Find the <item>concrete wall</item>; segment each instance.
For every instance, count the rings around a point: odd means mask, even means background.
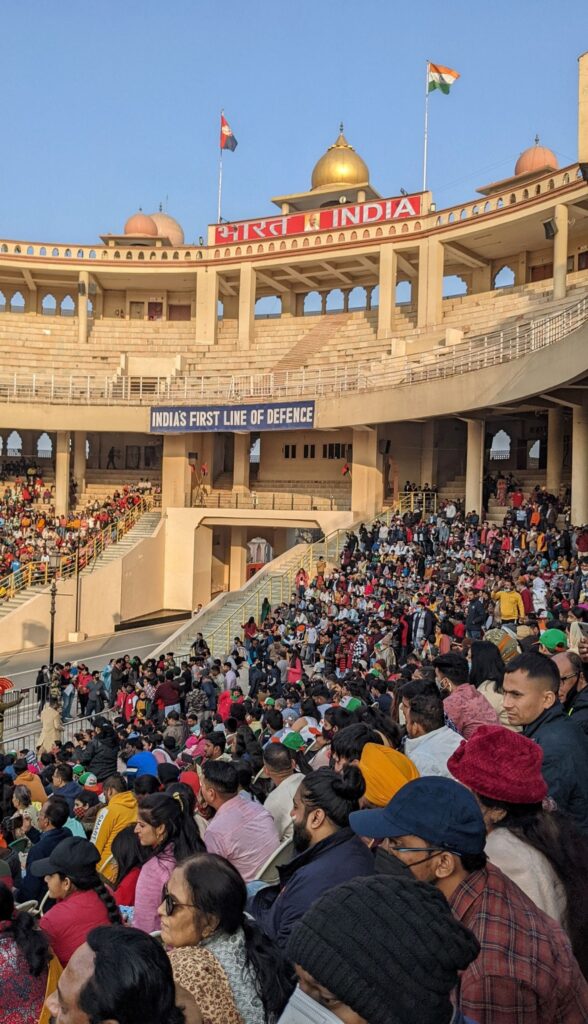
[[[325,459],[322,454],[323,444],[336,443],[352,444],[352,431],[344,429],[330,432],[318,431],[269,432],[261,434],[260,467],[258,477],[259,481],[301,480],[340,481],[342,467],[346,459]],[[296,444],[296,459],[287,459],[283,456],[285,444]],[[304,444],[315,444],[315,459],[305,459],[304,456]]]

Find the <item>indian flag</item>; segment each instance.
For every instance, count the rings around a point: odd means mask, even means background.
[[[436,89],[440,90],[445,94],[449,93],[451,87],[460,76],[458,72],[447,67],[428,62],[428,91],[429,93]]]

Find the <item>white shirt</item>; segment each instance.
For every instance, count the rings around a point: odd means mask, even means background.
[[[447,726],[443,727],[421,736],[413,738],[406,738],[404,745],[404,753],[416,766],[421,776],[439,776],[454,779],[447,766],[448,759],[460,745],[463,737]]]
[[[280,838],[280,843],[292,837],[293,831],[293,821],[290,815],[293,805],[294,796],[303,779],[301,772],[296,772],[285,779],[269,794],[264,804],[265,809],[269,811],[273,818]]]

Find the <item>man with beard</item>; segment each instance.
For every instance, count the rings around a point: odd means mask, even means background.
[[[292,812],[294,856],[292,860],[279,868],[280,881],[278,885],[264,888],[257,892],[251,903],[251,912],[267,935],[283,950],[294,925],[323,893],[353,878],[375,873],[374,857],[368,848],[349,828],[349,814],[358,809],[360,797],[365,793],[365,784],[358,769],[352,765],[339,774],[328,768],[322,768],[304,778],[294,796]]]

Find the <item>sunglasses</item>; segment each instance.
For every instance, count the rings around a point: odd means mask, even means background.
[[[195,908],[195,904],[183,904],[176,900],[169,892],[167,886],[164,886],[162,890],[162,903],[164,904],[166,916],[171,917],[178,908],[185,908],[190,907]]]

